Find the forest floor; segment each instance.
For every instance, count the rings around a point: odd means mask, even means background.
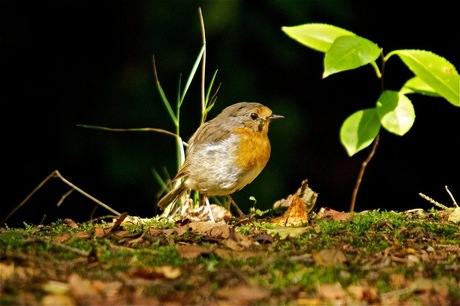
[[[69,219],[58,220],[48,225],[25,225],[19,228],[0,227],[0,305],[109,305],[333,305],[460,305],[460,224],[451,220],[454,209],[413,210],[402,212],[376,210],[352,213],[344,213],[324,208],[317,212],[309,212],[307,220],[299,225],[282,219],[271,212],[262,216],[253,215],[228,218],[224,221],[212,222],[183,219],[173,222],[160,219],[141,219],[123,215],[115,219],[77,223]]]

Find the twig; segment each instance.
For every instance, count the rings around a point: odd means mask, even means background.
[[[419,193],[420,196],[426,200],[442,209],[446,210],[450,209],[447,206],[437,201],[426,195],[422,193]],[[452,200],[454,205],[457,209],[460,208],[452,194],[448,188],[447,184],[445,187],[445,188]]]
[[[181,137],[169,131],[163,129],[155,128],[125,128],[127,129],[119,128],[111,128],[98,126],[88,125],[77,124],[77,126],[87,128],[117,132],[140,132],[138,131],[145,132],[156,132],[165,134],[173,137],[181,141]],[[187,142],[182,141],[182,143],[186,146],[188,146]]]
[[[0,222],[0,225],[4,224],[10,217],[30,199],[38,190],[42,188],[44,184],[52,178],[57,177],[59,178],[73,189],[62,196],[62,197],[57,204],[58,206],[62,204],[63,200],[69,195],[71,191],[75,190],[80,193],[87,197],[101,206],[118,216],[121,214],[110,207],[92,196],[82,190],[67,180],[60,174],[58,170],[54,170],[51,174],[46,177],[42,182],[38,184],[36,188],[18,205]]]
[[[459,206],[456,201],[452,194],[448,188],[447,184],[445,187],[445,188],[451,198],[453,202],[454,206],[459,207]]]
[[[449,208],[443,204],[438,202],[430,197],[422,193],[419,193],[419,195],[423,198],[436,206],[438,206],[438,207],[443,209],[446,210]]]
[[[380,134],[377,134],[376,138],[375,139],[371,150],[368,156],[364,162],[362,163],[360,171],[353,191],[350,207],[350,212],[354,211],[357,195],[360,185],[361,184],[365,169],[375,153],[377,147],[379,142]]]
[[[56,206],[59,207],[64,201],[74,190],[75,189],[70,189],[69,191],[64,194],[58,202]]]
[[[90,195],[79,188],[67,180],[56,170],[54,172],[55,176],[56,176],[62,180],[65,183],[74,189],[78,192],[82,194],[106,209],[118,216],[119,216],[122,214],[117,211],[113,209],[107,205]]]

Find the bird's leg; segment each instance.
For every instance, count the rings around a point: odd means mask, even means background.
[[[205,202],[207,206],[209,213],[210,220],[213,222],[215,222],[215,220],[211,209],[209,200],[208,196],[204,195],[203,194],[205,201]]]

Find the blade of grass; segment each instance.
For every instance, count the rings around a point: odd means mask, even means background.
[[[180,98],[180,102],[179,106],[181,106],[185,98],[185,96],[195,75],[199,65],[203,58],[205,47],[204,45],[203,45],[195,61],[189,76],[185,85],[184,90]]]
[[[155,81],[158,90],[161,97],[162,101],[166,108],[175,126],[178,126],[179,123],[177,118],[163,90],[159,80],[157,71],[156,66],[155,57],[153,54],[153,66]]]

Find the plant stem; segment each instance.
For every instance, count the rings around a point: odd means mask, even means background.
[[[204,123],[206,119],[206,113],[207,107],[205,97],[206,99],[205,90],[205,79],[206,57],[206,36],[204,22],[201,7],[199,7],[199,12],[201,29],[202,33],[203,52],[202,59],[202,69],[201,90],[201,98],[202,114],[201,123]]]
[[[350,212],[354,211],[357,195],[360,185],[361,184],[365,169],[375,153],[377,147],[379,142],[380,134],[377,134],[370,152],[368,156],[364,162],[362,163],[360,171],[354,188],[350,205]]]

